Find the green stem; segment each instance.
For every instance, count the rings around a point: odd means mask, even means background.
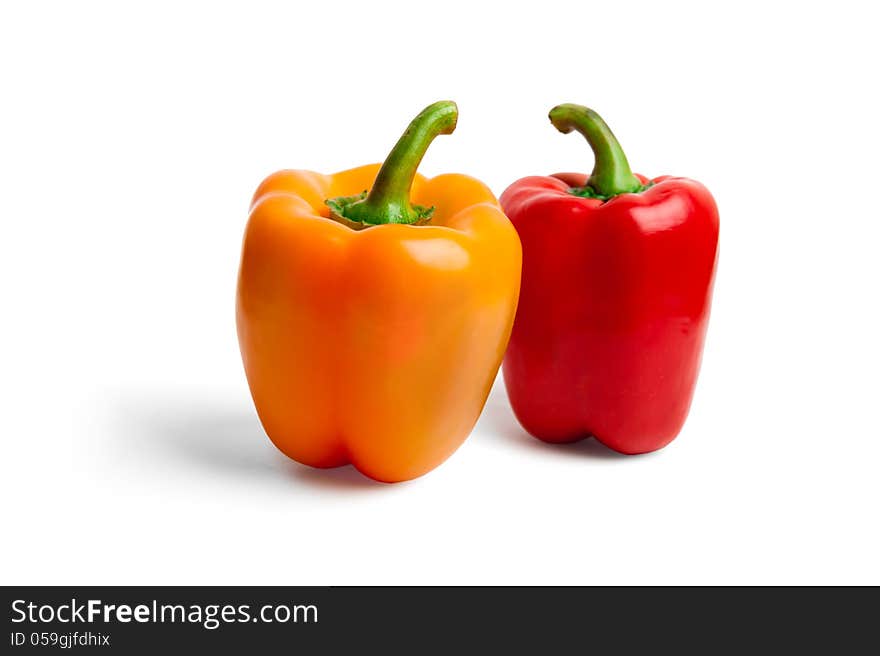
[[[549,116],[552,123],[559,131],[566,134],[576,130],[585,137],[594,153],[595,164],[584,191],[593,191],[595,196],[605,199],[624,193],[637,192],[644,188],[641,182],[632,172],[622,148],[616,138],[602,118],[593,110],[583,106],[574,104],[561,104],[551,110]]]
[[[456,126],[458,111],[456,104],[451,101],[439,101],[425,108],[409,125],[384,162],[369,193],[355,196],[330,199],[324,202],[331,208],[332,213],[350,222],[373,225],[392,223],[411,224],[428,220],[434,208],[415,206],[410,203],[410,192],[417,169],[429,145],[439,134],[451,134]]]

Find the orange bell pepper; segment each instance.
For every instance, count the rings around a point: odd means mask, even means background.
[[[428,180],[415,171],[433,137],[454,131],[458,110],[453,102],[439,102],[426,108],[410,125],[381,168],[375,163],[328,176],[305,170],[283,170],[268,177],[257,189],[245,233],[237,291],[237,328],[245,370],[258,415],[271,441],[288,457],[313,467],[334,467],[350,463],[369,477],[390,483],[415,478],[438,466],[464,442],[481,412],[503,356],[512,327],[520,285],[521,250],[518,237],[490,190],[480,181],[461,174],[446,174]]]

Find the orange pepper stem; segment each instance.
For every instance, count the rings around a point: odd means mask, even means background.
[[[352,222],[373,225],[393,223],[411,224],[428,220],[435,209],[412,205],[410,201],[410,192],[419,164],[432,141],[440,134],[451,134],[456,127],[458,112],[456,104],[451,101],[439,101],[425,108],[409,125],[384,162],[370,191],[354,196],[329,199],[324,202],[331,208],[331,215]]]

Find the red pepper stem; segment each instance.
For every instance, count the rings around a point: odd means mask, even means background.
[[[609,198],[619,194],[639,191],[642,187],[641,181],[632,173],[626,157],[618,141],[604,120],[593,110],[577,104],[561,104],[551,110],[549,116],[552,123],[559,131],[566,134],[575,130],[584,136],[594,153],[595,164],[586,186],[601,198]]]

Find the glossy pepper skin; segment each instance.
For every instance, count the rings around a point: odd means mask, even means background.
[[[436,134],[452,132],[457,114],[453,102],[431,105],[412,123],[380,171],[380,165],[367,165],[330,176],[304,170],[283,170],[268,177],[257,189],[245,234],[237,294],[237,326],[243,362],[258,414],[271,441],[286,455],[302,463],[323,468],[350,464],[378,481],[395,482],[415,478],[438,466],[462,444],[479,416],[501,362],[512,325],[519,291],[521,255],[518,237],[491,192],[480,180],[453,173],[428,179],[414,172],[425,149]]]
[[[551,112],[551,120],[561,132],[581,131],[595,151],[596,165],[592,174],[559,174],[548,177],[528,177],[515,182],[501,196],[501,204],[520,235],[523,251],[522,289],[515,324],[503,366],[504,379],[513,410],[524,429],[546,442],[569,442],[592,436],[619,453],[638,454],[662,448],[677,436],[687,416],[697,378],[709,315],[718,249],[719,215],[710,191],[694,180],[667,176],[650,179],[634,176],[614,136],[594,111],[575,105],[560,105]]]

